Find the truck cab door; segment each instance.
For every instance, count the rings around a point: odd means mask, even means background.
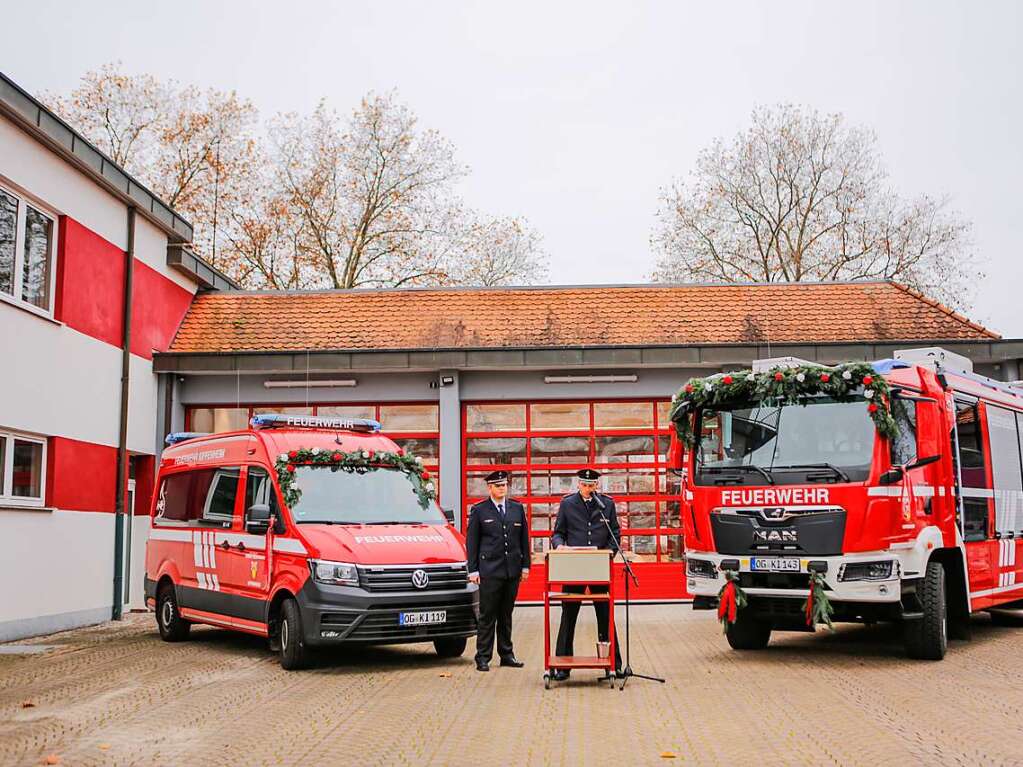
[[[993,555],[997,556],[997,543],[994,539],[994,528],[992,520],[993,496],[985,435],[982,425],[983,406],[974,399],[958,396],[954,399],[955,419],[951,433],[952,451],[955,461],[955,490],[959,526],[966,550],[969,590],[973,593],[991,589],[994,585],[996,569],[993,565]],[[971,609],[977,609],[977,605],[971,599]]]

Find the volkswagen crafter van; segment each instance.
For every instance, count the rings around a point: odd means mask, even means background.
[[[465,542],[436,504],[433,478],[423,469],[421,460],[405,453],[370,420],[266,414],[253,417],[250,430],[213,435],[172,434],[161,459],[146,558],[145,602],[155,613],[161,637],[166,641],[186,640],[194,622],[265,636],[287,670],[304,666],[312,648],[351,643],[395,643],[432,642],[441,657],[460,657],[478,623],[478,587],[468,582]]]

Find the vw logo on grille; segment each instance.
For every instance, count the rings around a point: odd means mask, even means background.
[[[427,587],[429,583],[429,576],[427,572],[421,569],[418,569],[413,572],[411,577],[412,583],[416,588],[423,589]]]

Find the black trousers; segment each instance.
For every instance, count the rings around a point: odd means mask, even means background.
[[[581,605],[577,602],[567,602],[562,604],[562,615],[556,645],[556,654],[560,656],[569,656],[574,655],[574,637],[578,615]],[[597,623],[599,641],[608,641],[609,631],[609,620],[610,604],[606,602],[593,602]],[[615,669],[622,669],[621,656],[617,634],[615,630]],[[563,589],[565,593],[584,593],[587,587],[575,585],[566,584]],[[607,593],[607,587],[594,586],[589,588],[592,594]]]
[[[512,615],[521,578],[481,577],[480,586],[480,617],[478,626],[476,660],[489,662],[492,658],[496,626],[497,648],[499,657],[503,659],[513,656],[512,631]]]

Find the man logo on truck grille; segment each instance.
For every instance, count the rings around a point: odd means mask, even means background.
[[[413,572],[411,577],[412,583],[416,588],[423,589],[427,587],[429,583],[429,576],[425,570],[418,569]]]
[[[755,529],[753,533],[754,540],[761,542],[788,542],[793,543],[797,542],[797,531],[789,529],[776,530],[772,529]]]

